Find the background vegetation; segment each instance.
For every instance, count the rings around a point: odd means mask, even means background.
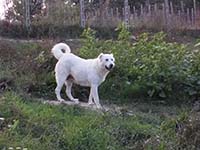
[[[199,147],[198,140],[200,135],[195,131],[199,131],[199,114],[194,114],[191,121],[187,112],[183,113],[181,108],[165,107],[156,107],[153,105],[148,105],[148,107],[144,105],[138,105],[133,109],[132,107],[132,114],[129,112],[124,112],[120,115],[115,112],[111,113],[103,113],[93,112],[76,107],[56,106],[44,105],[31,98],[25,98],[14,92],[6,92],[1,97],[0,101],[1,111],[1,115],[0,128],[1,133],[0,136],[0,148],[3,149],[13,148],[30,149],[58,150],[64,149],[91,150],[95,149],[100,150],[128,150],[132,149],[139,150],[147,149],[158,150],[182,148],[187,149],[195,149]],[[192,135],[196,140],[191,140],[190,135]]]
[[[55,99],[54,91],[55,85],[54,73],[53,71],[56,61],[50,53],[50,49],[55,43],[49,40],[33,42],[9,40],[1,40],[0,60],[1,64],[0,74],[1,78],[0,90],[1,94],[0,99],[0,148],[3,149],[13,148],[58,150],[63,149],[78,149],[82,150],[89,149],[128,150],[132,149],[139,150],[148,149],[168,150],[179,149],[194,150],[199,149],[199,114],[200,106],[198,102],[199,88],[199,53],[198,44],[194,47],[166,41],[165,34],[161,32],[154,35],[145,33],[136,38],[137,42],[132,42],[130,38],[130,34],[122,24],[116,29],[117,40],[109,40],[103,41],[95,38],[95,31],[89,28],[83,31],[81,44],[77,44],[76,41],[67,42],[73,48],[73,52],[85,58],[92,58],[97,56],[101,52],[112,52],[116,58],[116,67],[109,75],[106,81],[100,88],[100,97],[103,104],[111,107],[115,104],[118,104],[110,112],[96,112],[80,108],[76,106],[53,106],[41,103],[48,99]],[[83,101],[87,101],[88,91],[84,88],[74,87],[73,93]]]
[[[0,35],[3,36],[18,38],[79,38],[83,30],[81,25],[80,6],[79,0],[59,0],[55,1],[47,0],[44,2],[41,0],[32,0],[28,1],[20,0],[4,0],[8,3],[5,4],[6,13],[5,11],[5,19],[0,21]],[[134,35],[148,30],[149,31],[157,32],[163,30],[173,35],[173,36],[177,34],[191,35],[199,37],[199,0],[189,1],[184,0],[180,1],[176,0],[171,1],[167,0],[129,0],[128,3],[130,9],[128,17],[130,29]],[[124,21],[124,0],[91,0],[93,1],[84,0],[84,14],[86,27],[91,27],[97,31],[98,37],[110,39],[111,38],[116,38],[116,34],[113,33],[118,24]],[[10,4],[12,1],[13,5]]]
[[[92,57],[97,56],[99,52],[112,52],[116,58],[117,67],[108,80],[103,86],[104,91],[101,93],[106,93],[107,90],[111,90],[114,95],[110,95],[110,98],[118,97],[122,97],[126,99],[139,98],[149,98],[154,99],[170,100],[170,103],[177,102],[190,102],[187,100],[193,101],[199,94],[199,85],[194,83],[198,83],[199,77],[198,73],[200,68],[194,64],[199,64],[198,60],[199,50],[190,50],[186,45],[182,44],[167,42],[165,40],[165,34],[161,32],[154,35],[150,35],[146,33],[142,34],[138,37],[137,42],[133,43],[129,40],[130,38],[130,34],[123,25],[122,25],[117,28],[119,33],[117,41],[108,40],[106,41],[99,41],[94,38],[94,30],[88,29],[83,32],[83,36],[85,40],[83,46],[80,50],[81,57]]]
[[[200,43],[196,41],[199,36],[198,27],[180,30],[159,28],[161,20],[156,20],[137,22],[139,28],[134,26],[128,29],[122,24],[116,27],[112,20],[101,19],[107,8],[122,8],[124,0],[85,1],[86,13],[96,10],[100,13],[98,21],[102,21],[104,26],[96,21],[97,25],[86,29],[80,28],[80,10],[79,1],[75,0],[69,1],[58,1],[46,0],[46,8],[41,0],[30,1],[30,11],[31,31],[26,27],[27,15],[24,1],[13,0],[13,7],[8,8],[5,16],[7,20],[0,21],[0,35],[5,38],[0,37],[0,149],[47,150],[140,150],[200,150],[200,104],[199,100],[200,90]],[[49,51],[56,42],[66,42],[72,49],[73,53],[84,58],[95,58],[101,53],[113,53],[116,59],[116,66],[99,89],[101,103],[111,109],[107,112],[87,110],[76,106],[56,106],[44,104],[45,100],[55,100],[54,92],[55,86],[54,67],[57,61]],[[88,102],[89,89],[74,85],[73,90],[73,95],[83,101]],[[129,1],[129,5],[141,9],[141,4],[147,6],[157,3],[164,3],[160,0]],[[183,14],[187,13],[186,8],[192,8],[195,2],[183,0],[184,8]],[[180,1],[176,0],[173,4],[175,12],[180,9]],[[62,96],[67,99],[63,89]],[[146,22],[151,25],[151,29],[147,26]],[[30,40],[18,40],[24,38]],[[121,9],[119,13],[124,13]],[[199,4],[199,0],[195,1]]]

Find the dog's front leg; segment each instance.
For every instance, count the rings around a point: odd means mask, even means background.
[[[94,101],[97,107],[98,108],[102,108],[102,107],[99,101],[98,90],[98,86],[96,85],[92,85],[91,88],[92,97],[94,98]]]
[[[88,105],[93,105],[94,104],[93,100],[92,87],[90,90],[89,98]]]

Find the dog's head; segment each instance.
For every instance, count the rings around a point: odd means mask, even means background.
[[[115,65],[115,59],[113,55],[114,54],[105,54],[101,53],[98,57],[99,58],[101,67],[109,71],[113,69]]]

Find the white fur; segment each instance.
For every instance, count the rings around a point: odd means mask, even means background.
[[[93,100],[97,107],[97,108],[101,108],[99,101],[98,91],[98,87],[105,79],[110,70],[115,66],[113,54],[105,54],[101,53],[97,58],[93,59],[84,59],[77,56],[71,53],[69,46],[63,43],[59,43],[54,46],[52,50],[53,55],[58,59],[58,61],[55,68],[55,74],[57,85],[56,89],[55,90],[56,96],[59,101],[63,101],[65,100],[61,98],[60,93],[61,90],[64,83],[66,86],[66,93],[69,99],[77,103],[79,102],[79,100],[74,98],[71,93],[71,88],[73,83],[75,83],[79,85],[84,86],[90,87],[90,92],[88,104],[93,104]]]
[[[54,48],[53,46],[51,53],[52,52],[55,57],[55,58],[59,60],[60,58],[61,57],[62,57],[64,53],[61,51],[64,50],[66,54],[67,53],[70,53],[71,51],[69,46],[64,43],[60,43],[55,45],[54,44]]]

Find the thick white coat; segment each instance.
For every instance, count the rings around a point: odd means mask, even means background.
[[[105,54],[101,53],[97,58],[93,59],[84,59],[77,56],[71,53],[69,46],[64,43],[59,43],[54,46],[52,50],[53,55],[58,59],[58,61],[55,68],[55,74],[57,85],[55,92],[58,100],[60,101],[64,101],[65,100],[60,97],[60,92],[64,83],[65,83],[66,87],[66,93],[70,100],[74,101],[78,103],[78,99],[75,99],[71,94],[71,88],[73,83],[75,83],[82,86],[86,86],[91,87],[89,99],[88,104],[93,104],[93,99],[98,108],[102,108],[99,102],[98,89],[98,87],[105,79],[110,70],[111,69],[115,66],[114,62],[115,60],[112,54]]]

